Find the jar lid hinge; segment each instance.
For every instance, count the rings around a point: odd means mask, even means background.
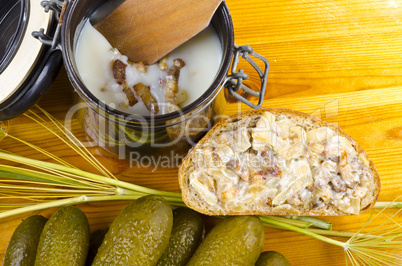
[[[41,6],[44,7],[45,12],[47,12],[52,11],[55,17],[55,18],[58,22],[56,29],[53,36],[51,36],[45,33],[43,28],[42,28],[38,31],[36,31],[32,32],[32,36],[34,37],[44,44],[50,46],[52,50],[61,50],[61,46],[59,41],[60,31],[62,23],[62,20],[67,3],[67,1],[53,0],[49,0],[45,1],[41,1]]]

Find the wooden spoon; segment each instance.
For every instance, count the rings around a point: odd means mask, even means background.
[[[154,63],[171,51],[207,27],[215,11],[223,0],[126,0],[104,18],[97,22],[94,26],[109,42],[123,54],[128,56],[131,61],[138,62],[142,62],[149,65]]]

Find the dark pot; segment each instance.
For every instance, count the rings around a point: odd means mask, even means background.
[[[241,89],[248,90],[241,85],[241,79],[248,77],[235,75],[238,55],[246,57],[250,54],[259,57],[247,46],[245,51],[243,47],[237,48],[234,43],[234,33],[232,21],[227,5],[224,1],[216,11],[211,22],[221,40],[223,55],[219,70],[212,84],[200,98],[178,111],[162,115],[148,116],[141,116],[125,113],[103,104],[87,89],[81,80],[77,70],[74,53],[78,36],[86,19],[100,16],[98,7],[106,2],[116,4],[116,1],[81,0],[69,1],[64,15],[61,31],[61,45],[65,67],[69,78],[78,95],[77,103],[67,115],[71,117],[76,116],[89,136],[100,146],[123,158],[130,158],[143,155],[162,156],[180,154],[185,154],[211,127],[224,112],[226,102],[222,88],[229,85],[230,94],[237,96],[236,90]],[[268,68],[268,64],[265,59],[266,68],[264,72],[260,70],[262,78],[262,89],[259,95],[261,104],[264,93]],[[232,76],[227,74],[232,64]],[[235,57],[235,63],[231,64],[233,57]]]

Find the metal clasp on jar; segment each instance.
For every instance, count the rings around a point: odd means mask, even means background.
[[[264,57],[254,52],[252,48],[248,45],[238,46],[235,43],[235,48],[233,61],[231,70],[231,74],[226,77],[225,86],[228,90],[229,94],[236,98],[238,100],[255,109],[259,109],[262,105],[266,89],[266,85],[268,74],[269,68],[269,64],[268,60]],[[260,91],[255,91],[249,88],[242,82],[250,77],[241,69],[237,70],[237,66],[239,62],[239,58],[240,56],[246,60],[257,72],[261,80],[261,84]],[[238,93],[239,90],[242,90],[248,94],[258,98],[258,103],[257,105],[251,102],[247,99]],[[249,55],[250,55],[260,60],[265,64],[264,70],[263,72],[257,64]]]
[[[36,38],[44,44],[51,46],[51,50],[61,50],[61,45],[59,40],[60,36],[60,31],[65,10],[67,5],[67,1],[61,0],[50,0],[48,1],[41,1],[41,5],[45,10],[47,12],[52,11],[56,20],[58,21],[57,26],[54,32],[53,36],[45,34],[43,27],[38,31],[32,32],[32,36]]]

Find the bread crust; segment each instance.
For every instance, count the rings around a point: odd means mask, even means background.
[[[372,161],[368,157],[363,149],[353,138],[340,128],[330,123],[323,121],[316,117],[294,110],[282,108],[265,108],[257,110],[250,110],[235,114],[217,123],[189,152],[180,165],[178,176],[180,187],[182,191],[182,196],[183,200],[187,206],[201,213],[209,215],[293,215],[295,214],[284,211],[245,211],[241,213],[228,211],[223,212],[218,210],[213,210],[198,203],[196,198],[192,194],[189,187],[188,177],[192,167],[192,158],[194,155],[194,151],[201,147],[208,142],[210,138],[216,137],[217,133],[229,127],[231,123],[241,120],[250,119],[253,117],[261,117],[262,113],[269,112],[276,116],[281,115],[291,116],[293,118],[297,118],[306,123],[310,123],[316,127],[327,127],[335,131],[338,135],[346,138],[356,150],[359,155],[363,155],[369,163],[369,172],[374,179],[373,182],[373,194],[370,198],[369,202],[362,206],[360,213],[368,210],[372,208],[377,200],[381,187],[379,175]],[[329,211],[313,210],[305,210],[297,214],[301,216],[334,216],[351,215],[348,213],[343,212],[333,207]]]

